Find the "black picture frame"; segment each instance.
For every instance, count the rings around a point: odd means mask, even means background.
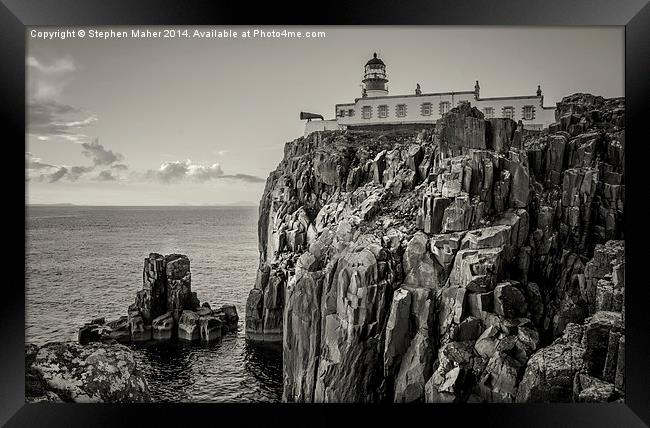
[[[0,331],[0,422],[9,426],[147,426],[166,425],[176,418],[195,424],[225,424],[228,418],[261,426],[277,424],[307,426],[382,422],[416,423],[415,418],[434,424],[497,426],[635,427],[650,424],[650,362],[647,305],[650,286],[644,280],[646,229],[641,215],[646,217],[644,190],[648,136],[644,122],[650,98],[650,5],[647,0],[549,0],[488,2],[479,0],[394,2],[381,0],[358,2],[317,3],[313,2],[287,3],[127,0],[0,0],[0,93],[0,113],[4,120],[4,179],[2,212],[5,240],[3,247],[3,278]],[[483,404],[465,405],[353,406],[165,404],[134,405],[24,404],[24,277],[20,257],[24,255],[25,195],[23,160],[25,139],[25,71],[26,27],[40,25],[134,25],[237,25],[458,25],[579,26],[596,25],[625,26],[626,170],[625,228],[628,232],[626,238],[626,404],[571,404],[525,405]]]

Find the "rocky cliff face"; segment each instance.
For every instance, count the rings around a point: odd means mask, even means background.
[[[508,119],[484,119],[480,111],[464,103],[441,118],[433,131],[409,132],[336,131],[315,133],[286,144],[283,161],[268,178],[259,211],[260,268],[246,308],[246,335],[249,340],[282,342],[284,366],[284,400],[306,402],[427,401],[431,402],[498,401],[612,401],[624,396],[624,375],[619,379],[624,340],[623,301],[624,109],[624,101],[577,93],[558,102],[557,123],[542,132],[530,132]]]

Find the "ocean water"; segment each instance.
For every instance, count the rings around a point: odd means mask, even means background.
[[[142,286],[143,259],[151,252],[186,254],[191,261],[192,290],[196,291],[201,302],[208,301],[213,308],[229,302],[236,305],[240,320],[238,333],[225,336],[221,343],[208,346],[175,344],[161,345],[132,345],[138,363],[147,378],[154,401],[228,402],[279,401],[282,391],[282,365],[280,351],[248,345],[244,338],[245,301],[254,282],[258,259],[256,223],[257,207],[66,207],[29,207],[27,211],[26,274],[26,341],[41,344],[51,341],[76,340],[78,327],[96,317],[104,316],[108,320],[127,314],[127,309]]]

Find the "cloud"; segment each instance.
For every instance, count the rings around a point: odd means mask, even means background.
[[[99,120],[97,116],[72,106],[59,103],[53,100],[32,100],[28,103],[27,110],[27,133],[42,141],[46,141],[53,137],[59,137],[74,142],[85,141],[88,137],[79,131]]]
[[[33,157],[30,152],[25,152],[25,169],[41,170],[45,169],[58,168],[56,166],[42,162],[40,158]]]
[[[97,115],[69,105],[58,102],[65,88],[73,79],[73,73],[78,69],[75,63],[70,57],[55,59],[49,62],[45,62],[33,56],[29,56],[26,61],[28,70],[27,77],[27,133],[41,141],[46,141],[56,137],[76,143],[87,141],[88,137],[81,133],[81,129],[89,126],[98,120]]]
[[[94,165],[109,165],[114,163],[123,159],[123,155],[119,154],[107,149],[102,145],[96,139],[89,143],[82,143],[83,150],[82,154],[92,160]]]
[[[27,67],[33,68],[45,74],[60,74],[69,72],[74,71],[77,69],[75,64],[70,57],[58,59],[53,61],[49,64],[45,64],[40,61],[36,58],[32,56],[28,56],[26,63]]]
[[[264,180],[255,176],[244,174],[225,175],[219,164],[206,165],[196,164],[189,160],[183,161],[163,162],[158,170],[149,170],[145,175],[146,179],[159,181],[163,183],[177,183],[183,181],[206,182],[206,181],[224,179],[252,183],[263,182]]]
[[[48,180],[50,183],[54,183],[58,181],[64,177],[69,173],[68,169],[64,167],[60,167],[58,170],[53,173],[47,175]]]
[[[129,167],[125,164],[112,164],[111,167],[112,169],[119,170],[127,170],[128,168]]]
[[[28,98],[34,100],[51,100],[60,96],[67,85],[72,81],[71,76],[77,69],[75,62],[69,57],[55,59],[49,62],[42,61],[33,56],[29,56],[26,61],[27,71],[27,80]]]
[[[71,181],[76,181],[83,175],[94,170],[94,166],[67,166],[50,164],[42,161],[41,159],[33,156],[30,152],[25,152],[26,180],[33,180],[41,182],[46,181],[52,183],[54,183],[64,179]]]
[[[112,175],[112,172],[109,170],[104,170],[99,173],[99,174],[96,179],[98,181],[116,181],[117,177]]]
[[[262,183],[266,181],[266,180],[256,176],[245,174],[236,174],[232,175],[223,175],[221,178],[241,181],[249,183]]]
[[[222,176],[223,172],[219,164],[206,165],[194,164],[190,159],[182,161],[163,162],[158,170],[151,170],[146,173],[146,178],[154,179],[166,183],[179,182],[185,180],[189,180],[202,182]]]

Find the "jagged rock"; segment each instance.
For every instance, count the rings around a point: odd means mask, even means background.
[[[152,320],[152,338],[155,340],[168,340],[172,339],[174,331],[174,327],[175,323],[172,312],[168,312]]]
[[[519,385],[516,398],[516,402],[572,402],[573,380],[576,373],[582,370],[584,349],[580,347],[558,343],[537,351],[529,360],[523,377]]]
[[[287,298],[283,324],[284,328],[283,341],[284,356],[283,365],[284,379],[283,400],[293,402],[313,402],[320,348],[321,333],[320,324],[321,320],[320,313],[323,278],[323,273],[305,272],[296,275],[290,279],[287,288]]]
[[[246,336],[251,339],[280,341],[284,329],[284,401],[419,401],[527,401],[578,400],[572,392],[574,373],[588,374],[614,385],[623,384],[621,349],[625,333],[584,319],[600,311],[624,312],[624,256],[609,239],[623,239],[624,176],[624,102],[577,94],[558,103],[558,122],[547,131],[529,131],[507,119],[485,120],[480,112],[464,102],[441,119],[432,133],[418,135],[399,131],[348,131],[317,133],[286,144],[284,159],[269,177],[259,208],[260,271],[246,306]],[[421,303],[431,318],[412,309]],[[605,344],[592,344],[592,335]]]
[[[622,397],[613,384],[601,380],[588,375],[579,373],[575,375],[574,386],[574,400],[577,402],[584,402],[598,403],[618,401],[617,400]]]
[[[493,299],[494,295],[493,291],[482,293],[470,293],[467,295],[468,309],[469,314],[474,317],[479,318],[483,318],[486,312],[493,312]]]
[[[166,288],[167,302],[166,309],[171,312],[176,322],[184,309],[196,309],[191,307],[191,283],[190,262],[187,256],[178,254],[172,254],[165,257],[166,269]]]
[[[519,289],[511,282],[505,282],[497,285],[494,290],[494,312],[502,316],[509,318],[514,318],[525,315],[527,311],[526,299]]]
[[[395,378],[395,389],[394,398],[395,402],[412,402],[424,400],[425,385],[431,374],[433,361],[435,354],[434,330],[433,325],[435,304],[434,303],[434,289],[409,289],[408,291],[411,296],[409,319],[413,321],[409,329],[409,334],[412,338],[401,359],[399,370]]]
[[[110,321],[105,324],[108,330],[105,334],[107,340],[114,340],[120,343],[126,343],[130,342],[131,338],[131,334],[130,327],[127,316],[123,316],[116,320]]]
[[[487,292],[493,290],[498,280],[501,270],[501,255],[504,249],[498,248],[488,248],[475,250],[471,249],[461,250],[457,253],[450,276],[450,280],[451,284],[466,288],[469,292]]]
[[[226,305],[222,305],[216,312],[224,314],[224,329],[228,331],[228,332],[237,331],[238,326],[239,318],[235,305],[228,304]]]
[[[478,384],[480,395],[485,401],[492,402],[502,402],[509,403],[514,402],[517,392],[517,381],[518,371],[522,364],[509,356],[499,352],[497,352],[492,355],[487,364],[484,374]]]
[[[181,315],[179,319],[178,326],[178,338],[182,340],[192,341],[196,341],[200,340],[199,321],[199,316],[196,312],[188,310],[184,310]]]
[[[421,206],[418,212],[418,219],[419,228],[428,234],[434,234],[439,233],[442,229],[444,213],[446,209],[453,200],[451,198],[441,197],[435,197],[431,195],[424,195],[423,197]]]
[[[429,251],[428,238],[424,233],[417,232],[409,242],[404,253],[403,260],[403,264],[405,277],[403,282],[404,286],[413,287],[441,288],[444,284],[447,278],[447,271],[434,259]]]
[[[150,324],[146,324],[142,315],[138,312],[134,314],[129,314],[129,318],[128,320],[130,328],[131,334],[131,342],[144,342],[152,340],[152,327]]]
[[[464,402],[468,393],[466,385],[474,381],[478,373],[482,371],[485,366],[483,359],[476,357],[473,351],[473,341],[465,341],[463,342],[451,342],[447,343],[441,347],[438,353],[438,364],[437,368],[425,385],[425,401],[429,403],[460,402]]]
[[[86,345],[82,345],[72,342],[52,342],[39,348],[32,344],[26,355],[26,402],[47,401],[58,401],[82,403],[93,403],[106,402],[113,403],[150,402],[151,398],[146,379],[137,366],[130,350],[123,345],[94,343]]]
[[[602,376],[608,351],[610,333],[620,333],[622,330],[622,321],[621,314],[616,312],[608,312],[602,311],[595,314],[587,320],[581,345],[585,350],[584,358],[585,362],[585,370],[590,374],[594,376]]]
[[[401,360],[409,345],[411,329],[410,323],[411,293],[404,288],[400,288],[394,293],[386,328],[386,337],[384,351],[384,372],[386,377],[392,377],[399,367]]]
[[[167,282],[165,257],[156,253],[151,253],[148,258],[144,258],[143,279],[143,289],[138,293],[138,297],[136,303],[146,324],[150,324],[153,319],[165,313],[167,306],[166,292]]]
[[[469,197],[466,193],[456,197],[453,202],[446,207],[443,214],[442,225],[442,232],[444,233],[461,231],[466,230],[470,227],[472,220],[472,209],[469,201]]]
[[[486,128],[483,114],[477,109],[471,106],[467,103],[461,103],[459,106],[452,109],[440,119],[436,123],[436,132],[438,133],[443,149],[450,153],[458,153],[458,148],[482,149],[486,149]]]
[[[488,140],[487,147],[499,153],[506,153],[510,150],[511,143],[514,137],[515,130],[517,129],[517,124],[514,120],[507,118],[493,118],[488,120],[489,126]]]
[[[455,233],[440,235],[435,235],[430,238],[430,249],[436,261],[448,272],[449,272],[454,261],[454,258],[461,245],[461,241],[465,233]]]
[[[380,328],[384,323],[388,313],[386,297],[389,283],[387,279],[389,272],[386,268],[387,255],[374,239],[364,242],[365,238],[360,238],[337,262],[330,275],[331,282],[323,293],[323,307],[320,312],[324,318],[321,324],[322,334],[321,350],[314,397],[314,401],[321,402],[337,401],[342,402],[364,402],[376,400],[381,379],[379,341],[381,333]],[[374,362],[368,366],[368,361]]]
[[[217,342],[221,340],[222,336],[223,324],[221,320],[217,317],[213,315],[208,315],[204,316],[200,316],[199,321],[200,340],[205,343]]]
[[[498,327],[491,325],[485,329],[475,342],[474,348],[478,354],[485,358],[491,358],[494,354],[497,348],[500,339],[498,337],[500,332]]]

